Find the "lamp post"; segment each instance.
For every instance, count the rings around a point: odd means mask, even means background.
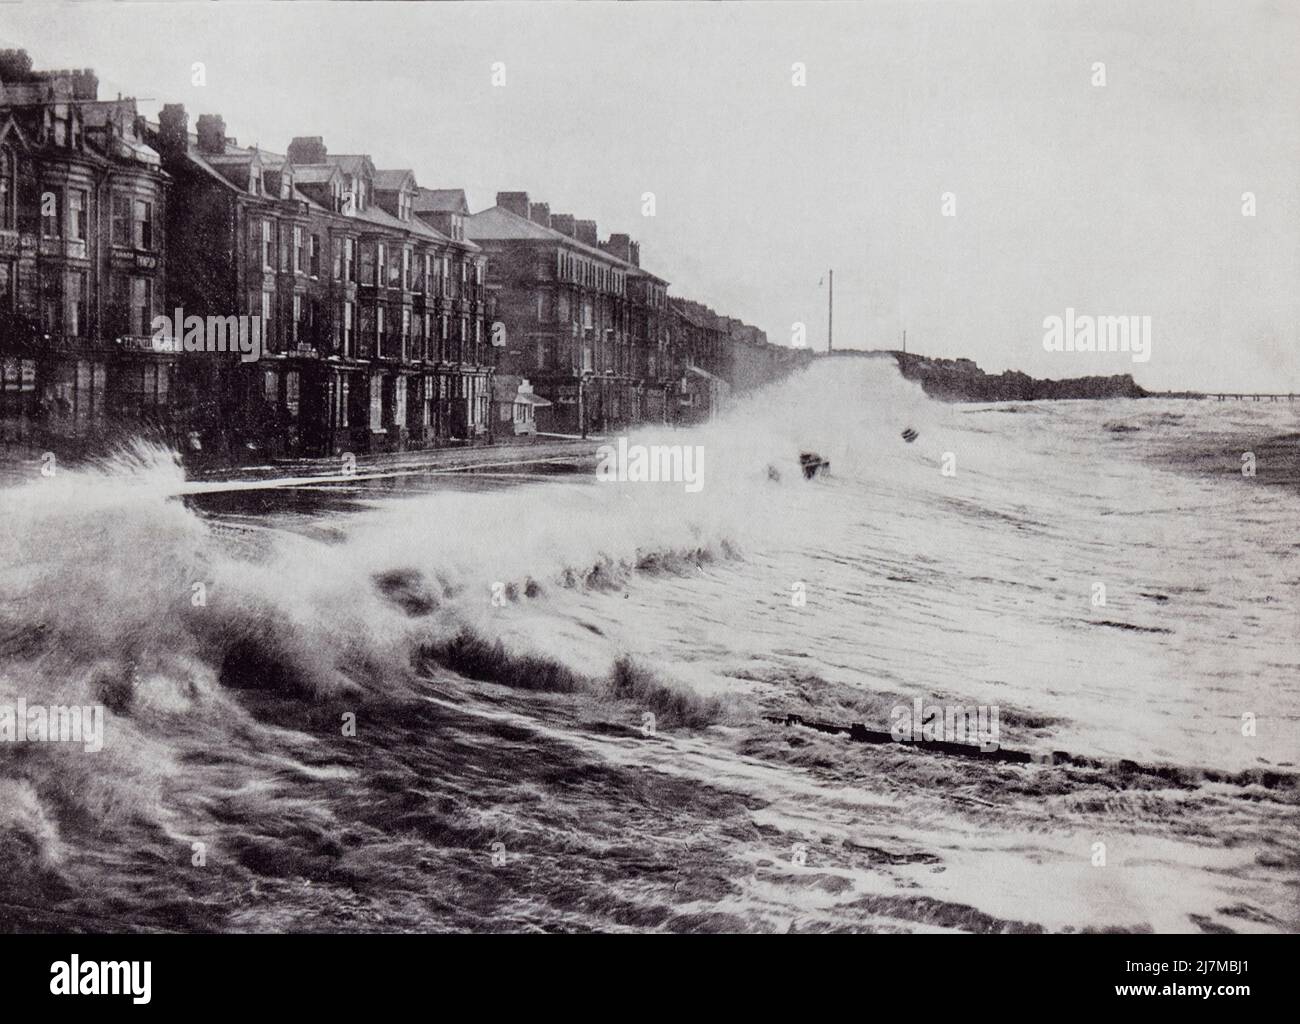
[[[578,383],[578,412],[581,436],[585,440],[587,437],[587,424],[585,408],[585,391],[586,385],[593,375],[591,370],[584,370],[580,375]]]

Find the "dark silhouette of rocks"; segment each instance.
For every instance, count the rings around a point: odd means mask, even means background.
[[[991,402],[998,401],[1026,401],[1056,399],[1148,398],[1148,392],[1135,383],[1131,375],[1092,376],[1055,380],[1034,378],[1020,371],[1008,371],[995,375],[986,374],[972,360],[936,358],[891,350],[888,354],[894,356],[904,377],[919,382],[928,395],[947,401]]]

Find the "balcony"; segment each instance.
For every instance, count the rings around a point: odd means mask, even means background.
[[[88,251],[86,241],[81,239],[65,239],[57,237],[41,237],[39,244],[39,256],[46,257],[80,259],[86,259]]]

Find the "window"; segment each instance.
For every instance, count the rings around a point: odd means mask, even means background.
[[[362,246],[360,264],[361,281],[366,284],[373,284],[375,280],[375,249],[373,245],[367,244]]]
[[[142,363],[122,367],[119,371],[118,401],[123,412],[135,415],[145,414],[168,405],[173,367],[167,364]]]
[[[293,232],[292,244],[293,248],[292,253],[292,269],[295,274],[299,274],[303,273],[304,262],[303,257],[304,233],[301,226],[295,225],[292,230]]]
[[[332,257],[332,279],[336,281],[341,280],[342,274],[342,257],[343,243],[341,239],[334,238],[331,243]]]
[[[411,290],[411,250],[408,248],[403,250],[402,256],[401,275],[402,288],[405,290]]]
[[[152,218],[153,204],[145,200],[135,199],[134,206],[133,241],[135,248],[142,250],[151,250],[153,246],[153,222]]]
[[[358,338],[360,343],[360,350],[358,354],[361,358],[366,358],[371,354],[373,347],[372,343],[375,331],[375,312],[373,308],[367,305],[362,307],[359,312]]]
[[[376,331],[375,335],[376,347],[376,353],[382,358],[384,355],[383,341],[385,330],[385,310],[383,306],[378,306],[376,312]]]
[[[344,244],[345,260],[345,280],[352,282],[356,282],[355,253],[355,241],[352,239],[347,239]]]
[[[343,354],[346,358],[352,355],[352,339],[355,322],[355,308],[353,302],[344,302],[343,309]]]
[[[135,277],[131,279],[131,331],[140,336],[147,336],[151,334],[151,324],[153,317],[153,283],[151,279]]]
[[[412,325],[411,324],[411,310],[405,306],[402,311],[401,334],[401,343],[400,358],[404,360],[408,357]]]
[[[321,240],[319,235],[313,234],[310,239],[310,273],[313,278],[319,278],[321,270]]]
[[[7,148],[0,148],[0,228],[11,231],[15,226],[15,160],[12,151]]]
[[[425,292],[429,292],[432,280],[432,256],[426,253],[423,258],[423,272],[419,286],[419,290]]]
[[[70,189],[69,194],[69,219],[68,228],[69,238],[76,240],[85,240],[87,236],[86,232],[87,198],[86,191],[79,189]]]
[[[261,236],[262,266],[264,271],[274,270],[272,240],[272,225],[270,220],[262,219]]]
[[[61,333],[63,320],[62,280],[58,275],[50,274],[41,279],[39,290],[41,327],[43,331],[53,334]]]
[[[87,275],[85,271],[73,271],[69,273],[65,295],[65,314],[66,334],[75,337],[84,337],[87,332]]]
[[[262,335],[264,346],[269,347],[269,343],[273,340],[275,324],[273,313],[274,296],[272,292],[263,290],[260,294],[260,315],[262,327]]]
[[[289,416],[296,418],[299,412],[300,401],[299,372],[290,370],[285,373],[285,384],[284,407]]]
[[[393,288],[401,287],[402,275],[402,255],[395,249],[390,248],[389,253],[389,260],[387,270],[387,281],[388,287]]]
[[[131,242],[131,197],[120,194],[114,194],[112,198],[112,242],[116,245],[129,246]]]
[[[61,193],[44,186],[40,197],[41,209],[41,236],[46,237],[57,238],[62,236],[60,211],[61,207]]]
[[[299,293],[294,293],[292,297],[292,315],[291,330],[292,332],[291,343],[295,345],[299,344],[300,332],[300,323],[302,319],[302,295]]]
[[[377,245],[377,256],[373,276],[371,276],[371,283],[381,287],[384,283],[384,276],[386,269],[386,247],[381,243]]]
[[[11,311],[14,306],[14,261],[0,261],[0,311]]]

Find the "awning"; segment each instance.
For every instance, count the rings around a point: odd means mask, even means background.
[[[547,407],[553,405],[550,401],[531,393],[516,393],[514,400],[515,404],[525,404],[537,407]]]

